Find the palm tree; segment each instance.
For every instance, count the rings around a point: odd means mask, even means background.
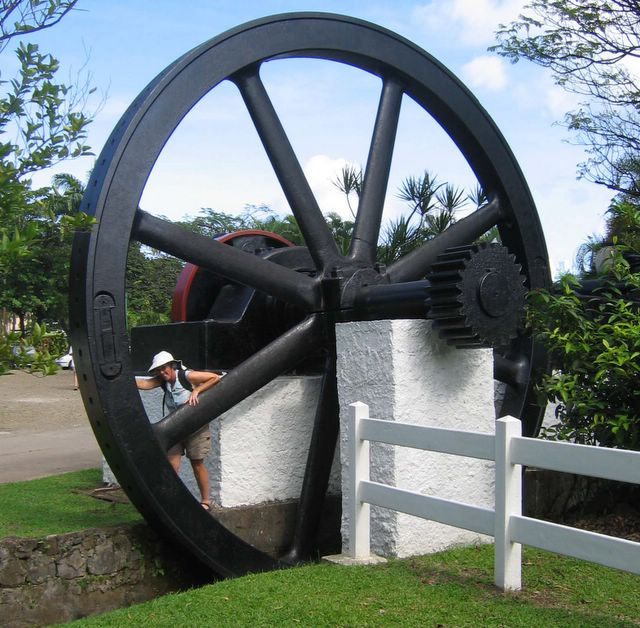
[[[85,190],[85,186],[79,179],[68,173],[55,174],[52,180],[51,193],[48,200],[57,215],[72,215],[78,213]]]
[[[363,176],[362,167],[357,168],[350,164],[343,166],[339,175],[337,175],[332,184],[345,194],[346,201],[353,218],[355,219],[357,208],[354,210],[350,201],[351,195],[354,193],[359,200],[362,189]]]
[[[407,222],[411,222],[412,218],[417,214],[421,225],[425,216],[436,208],[437,197],[437,193],[444,184],[437,183],[436,177],[432,177],[430,173],[425,170],[424,174],[420,177],[416,177],[410,176],[403,181],[396,196],[410,205],[410,213],[407,218]]]
[[[421,244],[423,240],[419,227],[416,225],[410,225],[410,217],[400,216],[400,217],[387,223],[384,228],[380,243],[377,250],[377,258],[379,262],[388,265],[406,254]]]

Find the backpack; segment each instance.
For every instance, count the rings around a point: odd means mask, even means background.
[[[175,371],[177,372],[177,377],[180,383],[185,390],[192,391],[193,387],[187,377],[185,368],[179,368]],[[166,401],[165,401],[168,390],[168,382],[161,380],[161,386],[164,392],[163,396],[162,405],[162,417],[165,413]]]

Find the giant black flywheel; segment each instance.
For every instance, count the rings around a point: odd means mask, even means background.
[[[491,323],[509,309],[499,298],[549,285],[548,262],[542,230],[527,184],[500,131],[468,90],[436,60],[414,44],[383,28],[355,19],[330,14],[304,13],[274,16],[248,23],[214,38],[184,55],[151,82],[126,112],[100,154],[81,208],[97,220],[92,233],[79,236],[73,250],[71,307],[73,342],[83,398],[95,433],[106,458],[127,493],[146,519],[218,574],[229,575],[268,569],[312,556],[315,528],[326,488],[338,430],[334,330],[335,322],[428,315],[430,306],[446,337],[459,346],[479,346],[487,342],[464,302],[466,292]],[[235,368],[194,407],[182,407],[157,424],[150,425],[134,382],[125,313],[125,267],[130,239],[154,247],[236,283],[253,288],[299,313],[292,327]],[[311,355],[323,355],[324,372],[295,530],[287,556],[281,561],[269,557],[235,536],[199,506],[166,461],[166,449]],[[198,235],[137,209],[149,174],[170,135],[199,100],[223,81],[236,85],[305,240],[315,271],[303,273]],[[380,95],[350,251],[343,256],[335,243],[260,76],[261,64],[291,58],[309,58],[348,65],[381,78]],[[402,99],[411,98],[440,124],[464,156],[487,195],[488,203],[384,270],[376,264],[376,249]],[[537,432],[540,416],[532,395],[532,378],[541,361],[530,338],[520,332],[502,336],[501,325],[491,324],[488,341],[497,341],[496,376],[507,385],[500,413],[521,417],[527,434]],[[503,249],[479,249],[471,245],[492,226],[498,226]],[[453,286],[461,295],[446,302]]]

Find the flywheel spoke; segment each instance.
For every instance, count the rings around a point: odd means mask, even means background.
[[[254,67],[248,72],[242,72],[232,78],[239,89],[291,209],[298,222],[307,246],[318,269],[332,268],[340,257],[338,249],[288,138],[258,73],[258,68]]]
[[[402,88],[393,80],[385,80],[382,91],[368,157],[350,251],[350,257],[370,264],[374,263],[384,204],[403,94]]]
[[[428,241],[419,248],[392,264],[387,270],[392,283],[415,281],[423,278],[438,256],[449,248],[470,244],[499,222],[502,218],[502,212],[499,202],[495,199],[468,216],[457,222],[435,238]]]
[[[339,407],[336,372],[336,357],[331,351],[326,357],[324,373],[315,417],[314,424],[297,512],[293,541],[288,553],[282,560],[292,565],[310,558],[323,509],[339,431]]]
[[[226,278],[268,293],[285,302],[309,310],[316,309],[319,299],[319,290],[314,281],[306,275],[262,259],[212,239],[182,228],[138,209],[132,235],[138,241],[218,274]]]
[[[300,361],[314,352],[321,345],[323,338],[323,321],[320,315],[315,314],[310,316],[230,371],[210,393],[202,396],[196,406],[183,405],[152,426],[162,445],[167,449],[196,431],[271,381],[280,374],[295,367]]]

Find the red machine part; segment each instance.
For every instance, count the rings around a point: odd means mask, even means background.
[[[185,266],[178,277],[172,297],[171,322],[185,322],[188,320],[187,307],[193,282],[201,267],[187,262]],[[265,239],[267,246],[272,248],[293,247],[295,245],[283,237],[274,233],[261,230],[242,230],[235,232],[221,235],[214,238],[218,241],[233,246],[234,240],[255,236],[262,237]]]

